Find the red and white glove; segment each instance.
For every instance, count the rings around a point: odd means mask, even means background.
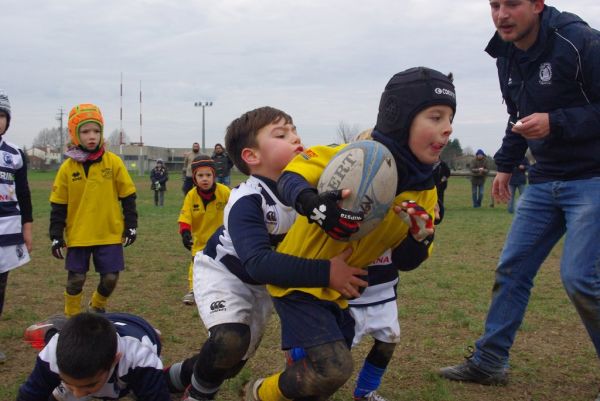
[[[434,233],[434,227],[433,220],[426,210],[414,201],[410,200],[406,201],[403,201],[401,205],[401,210],[397,213],[409,227],[409,231],[416,241],[421,242]]]

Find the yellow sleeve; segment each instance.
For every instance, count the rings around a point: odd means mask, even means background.
[[[341,145],[333,146],[315,146],[308,149],[298,155],[288,164],[284,170],[298,174],[305,178],[307,182],[316,187],[323,171],[333,156],[346,146],[348,145],[346,143]]]
[[[194,186],[186,195],[184,199],[182,207],[179,214],[178,223],[184,223],[192,226],[192,212],[193,196],[196,189]]]
[[[136,192],[136,189],[132,179],[123,162],[117,155],[111,154],[115,158],[113,165],[115,169],[115,177],[117,188],[118,197],[122,199]]]
[[[68,175],[67,171],[68,169],[68,164],[72,162],[70,159],[64,162],[59,169],[55,177],[52,188],[49,201],[54,203],[61,204],[68,204],[68,183],[67,179]]]

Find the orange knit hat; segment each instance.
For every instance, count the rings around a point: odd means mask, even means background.
[[[81,146],[81,143],[79,137],[79,131],[82,125],[89,122],[97,123],[100,127],[101,133],[101,137],[99,146],[102,146],[103,142],[103,133],[104,123],[102,114],[98,106],[91,104],[80,104],[73,107],[69,114],[68,125],[69,134],[74,145]]]

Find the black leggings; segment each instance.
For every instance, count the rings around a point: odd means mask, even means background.
[[[5,294],[8,278],[8,276],[9,272],[7,271],[8,272],[0,273],[0,317],[2,314],[4,304]]]

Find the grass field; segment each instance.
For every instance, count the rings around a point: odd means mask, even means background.
[[[576,401],[593,400],[600,384],[597,356],[577,315],[562,289],[558,267],[561,248],[556,247],[538,274],[529,309],[513,348],[511,384],[503,388],[446,382],[434,374],[439,367],[460,362],[468,347],[480,335],[489,302],[495,267],[511,217],[502,204],[489,209],[489,195],[483,200],[486,207],[475,209],[470,208],[470,183],[464,178],[452,177],[446,195],[447,211],[444,223],[437,230],[434,255],[419,269],[400,275],[399,300],[402,338],[379,391],[389,400],[460,401],[567,400]],[[168,187],[164,208],[154,208],[148,177],[137,177],[139,226],[137,243],[125,250],[127,267],[108,305],[111,311],[125,311],[142,315],[163,332],[163,361],[168,364],[195,353],[207,337],[195,307],[184,306],[180,300],[187,290],[187,268],[190,256],[181,244],[176,222],[182,199],[179,178],[174,173]],[[8,356],[6,363],[0,365],[0,400],[13,400],[19,386],[33,367],[36,352],[22,341],[23,330],[30,324],[63,310],[63,294],[66,275],[62,262],[51,257],[48,235],[49,209],[48,199],[53,173],[30,173],[34,210],[34,247],[32,262],[10,273],[4,312],[0,320],[0,347]],[[238,400],[240,386],[247,378],[270,374],[281,368],[284,361],[279,348],[278,318],[274,315],[260,349],[238,377],[228,383],[220,394],[220,400]],[[92,272],[87,277],[84,300],[87,304],[99,276]],[[371,344],[367,341],[354,351],[355,367],[359,367]],[[351,399],[352,379],[332,399],[338,401]]]

